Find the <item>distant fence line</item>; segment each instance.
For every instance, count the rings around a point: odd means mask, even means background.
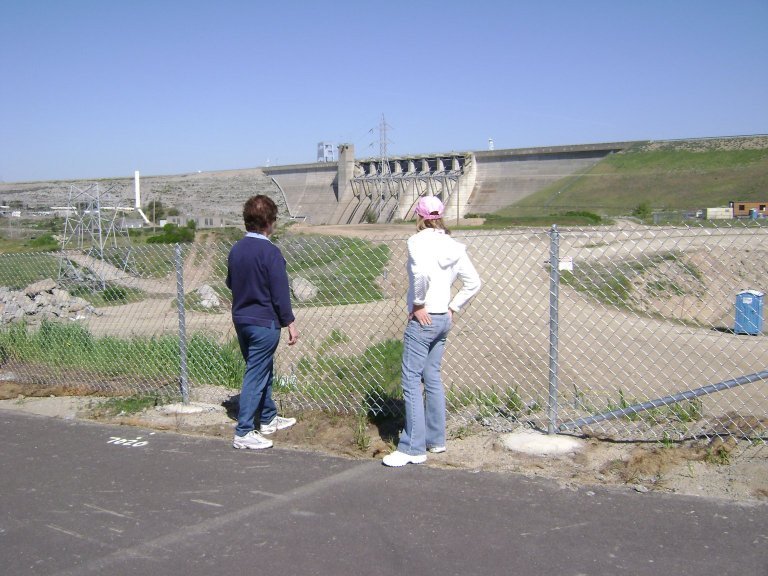
[[[479,422],[503,431],[523,425],[553,432],[584,433],[622,439],[676,439],[703,436],[734,436],[754,442],[768,438],[768,343],[762,323],[762,296],[744,310],[743,291],[758,295],[768,288],[767,226],[692,227],[688,226],[454,231],[454,237],[465,244],[485,284],[476,298],[456,319],[448,341],[443,370],[451,422]],[[244,368],[231,326],[229,293],[224,284],[229,243],[210,242],[197,244],[123,246],[105,250],[103,259],[81,252],[55,252],[0,255],[0,378],[22,384],[125,394],[165,394],[189,400],[204,386],[224,386],[237,393]],[[280,346],[276,358],[275,395],[284,407],[378,414],[401,411],[400,378],[401,337],[406,323],[405,234],[363,238],[286,234],[277,241],[287,260],[301,342],[294,347]]]

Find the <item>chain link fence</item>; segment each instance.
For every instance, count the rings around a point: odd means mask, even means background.
[[[762,295],[768,287],[768,228],[757,225],[718,227],[649,227],[626,224],[621,227],[456,231],[453,236],[466,245],[483,281],[483,289],[459,316],[449,336],[443,371],[450,419],[457,425],[478,421],[502,431],[525,425],[560,433],[579,433],[624,440],[673,440],[701,436],[728,436],[762,443],[768,436],[768,342],[762,324]],[[225,387],[237,394],[244,367],[230,319],[230,295],[224,284],[229,244],[208,239],[193,244],[116,246],[107,249],[0,255],[0,379],[24,386],[46,386],[78,392],[121,394],[162,394],[187,400],[209,387]],[[380,414],[402,412],[400,385],[401,340],[406,321],[405,233],[374,233],[367,238],[286,233],[276,240],[287,260],[301,342],[291,347],[280,345],[276,358],[275,396],[285,408]]]

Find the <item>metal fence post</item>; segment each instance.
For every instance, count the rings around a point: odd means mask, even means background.
[[[187,363],[187,348],[185,322],[185,306],[184,289],[183,266],[182,248],[181,244],[175,244],[175,263],[177,283],[177,304],[179,328],[180,379],[180,387],[183,401],[185,404],[189,403],[188,368]]]
[[[557,429],[558,405],[558,326],[559,282],[559,235],[556,224],[553,223],[550,234],[550,296],[549,345],[549,384],[548,407],[548,434],[555,434]]]

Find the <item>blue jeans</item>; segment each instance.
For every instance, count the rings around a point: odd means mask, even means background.
[[[410,455],[424,455],[428,447],[445,445],[445,395],[440,372],[447,335],[451,327],[451,322],[448,314],[431,314],[432,325],[421,326],[415,318],[409,321],[404,334],[404,346],[402,364],[402,382],[405,410],[405,427],[400,437],[397,450]],[[422,380],[424,385],[424,397],[422,393]]]
[[[235,435],[242,436],[257,428],[257,418],[259,423],[269,423],[277,414],[277,408],[272,398],[273,366],[274,354],[279,343],[280,335],[280,327],[269,328],[252,325],[234,325],[237,335],[242,355],[246,363],[246,369],[243,379],[239,404],[238,421],[235,431]]]

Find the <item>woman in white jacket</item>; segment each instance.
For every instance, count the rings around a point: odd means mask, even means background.
[[[445,395],[440,372],[447,334],[452,326],[453,313],[458,311],[480,290],[480,279],[466,252],[466,247],[451,238],[442,218],[444,207],[441,201],[433,196],[424,196],[417,202],[416,210],[418,232],[407,240],[409,281],[408,302],[409,319],[404,335],[404,346],[402,362],[402,383],[405,408],[405,426],[399,440],[397,450],[384,457],[382,464],[395,467],[426,462],[428,452],[437,453],[446,451],[445,408]],[[461,289],[451,299],[451,287],[457,276],[462,283]],[[422,380],[425,388],[422,396]]]

